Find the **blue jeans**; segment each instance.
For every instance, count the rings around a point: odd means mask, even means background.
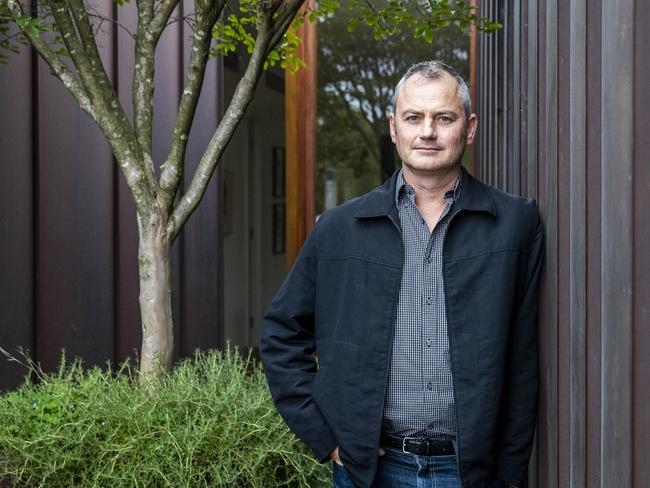
[[[386,455],[379,457],[377,474],[372,485],[373,488],[461,488],[461,482],[459,477],[456,459],[456,455],[436,456],[421,456],[410,454],[406,454],[398,450],[385,447]],[[355,488],[344,467],[334,464],[333,471],[332,488]],[[494,488],[505,486],[503,482],[495,480],[493,484]]]
[[[455,455],[439,456],[419,456],[411,454],[406,454],[394,449],[386,448],[386,455],[379,457],[377,474],[373,483],[373,488],[461,488],[461,483],[459,478]],[[332,488],[355,488],[344,468],[334,463]]]

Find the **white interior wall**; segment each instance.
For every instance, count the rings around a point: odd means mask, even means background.
[[[261,317],[285,275],[285,254],[273,254],[273,203],[281,203],[282,199],[272,198],[272,146],[284,146],[284,99],[281,93],[266,87],[263,74],[254,100],[249,107],[244,119],[236,131],[223,157],[224,170],[231,175],[231,232],[224,235],[224,296],[225,338],[233,344],[241,346],[258,346]],[[239,75],[232,70],[224,69],[225,99],[230,99]]]

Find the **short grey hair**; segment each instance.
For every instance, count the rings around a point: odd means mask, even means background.
[[[404,75],[397,84],[394,91],[392,102],[393,112],[396,112],[396,103],[399,92],[408,79],[415,75],[419,75],[424,78],[430,80],[436,80],[440,78],[444,71],[452,76],[458,84],[463,98],[463,105],[466,118],[469,118],[472,112],[471,107],[471,99],[468,87],[464,80],[453,68],[441,61],[436,60],[421,62],[411,65]]]

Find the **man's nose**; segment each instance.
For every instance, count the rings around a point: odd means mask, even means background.
[[[434,120],[425,118],[421,127],[420,137],[424,139],[428,139],[435,138],[437,134],[436,133],[436,128]]]

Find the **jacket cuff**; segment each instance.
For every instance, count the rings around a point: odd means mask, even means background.
[[[338,443],[332,437],[331,441],[326,443],[322,443],[321,445],[313,449],[312,450],[314,454],[316,459],[322,464],[323,464],[331,460],[330,454],[337,446],[338,448]]]

